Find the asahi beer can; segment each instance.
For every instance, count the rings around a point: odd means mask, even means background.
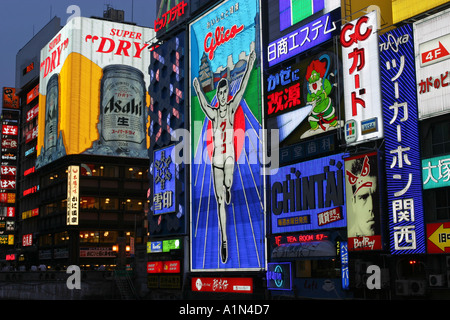
[[[58,103],[59,99],[58,74],[54,74],[49,80],[47,84],[46,106],[45,119],[45,136],[44,145],[46,154],[50,154],[56,151],[58,135]]]
[[[99,130],[101,148],[106,148],[112,151],[118,155],[129,155],[138,154],[147,149],[146,136],[146,123],[147,119],[145,82],[143,73],[139,70],[133,67],[124,65],[109,65],[103,69],[103,75],[101,83],[101,97]]]

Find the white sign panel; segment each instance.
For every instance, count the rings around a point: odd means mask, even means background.
[[[350,120],[346,121],[345,129],[345,133],[347,144],[354,144],[363,142],[369,139],[376,139],[384,137],[383,131],[380,86],[378,45],[377,24],[377,15],[375,10],[368,14],[346,24],[341,28],[340,40],[342,47],[342,52],[345,106],[345,118]]]
[[[450,49],[450,26],[449,22],[450,16],[450,10],[446,10],[430,17],[428,17],[413,24],[414,36],[414,42],[416,58],[416,72],[417,92],[419,112],[419,119],[423,119],[450,112]]]

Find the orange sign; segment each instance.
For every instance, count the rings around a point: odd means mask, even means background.
[[[8,87],[4,87],[3,90],[3,108],[19,109],[19,97],[15,95],[15,88]]]

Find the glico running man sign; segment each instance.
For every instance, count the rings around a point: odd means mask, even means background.
[[[191,271],[214,270],[260,270],[265,268],[265,232],[263,207],[264,199],[262,170],[258,155],[262,149],[262,103],[260,55],[260,9],[259,0],[245,1],[232,0],[224,2],[190,24],[190,130],[192,144],[191,185]]]

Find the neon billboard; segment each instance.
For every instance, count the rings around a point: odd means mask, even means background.
[[[190,39],[190,131],[192,144],[191,161],[191,271],[212,270],[260,270],[265,268],[265,243],[263,175],[257,154],[262,150],[262,138],[260,134],[262,127],[262,100],[260,56],[260,8],[259,1],[225,1],[189,25]]]
[[[383,112],[385,136],[385,160],[388,206],[390,242],[391,253],[398,254],[425,253],[425,236],[424,215],[422,195],[422,162],[420,156],[420,142],[417,138],[419,135],[418,106],[415,88],[415,60],[412,25],[406,25],[380,36],[380,58]]]

